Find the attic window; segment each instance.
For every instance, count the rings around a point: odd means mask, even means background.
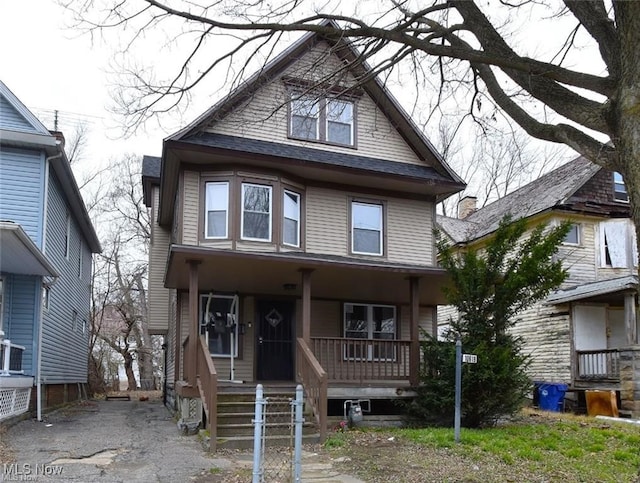
[[[614,190],[614,200],[617,201],[628,202],[629,200],[628,194],[622,175],[617,172],[613,172]]]
[[[349,100],[326,97],[304,95],[293,98],[291,102],[289,132],[291,138],[324,142],[332,144],[351,146],[355,145],[355,114],[355,103]]]

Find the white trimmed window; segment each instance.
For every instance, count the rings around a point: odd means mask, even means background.
[[[83,243],[81,238],[79,242],[78,263],[78,278],[82,278],[83,262]]]
[[[353,201],[351,208],[351,233],[352,253],[358,254],[379,255],[383,255],[383,206],[380,204],[366,203]]]
[[[241,237],[243,240],[264,241],[271,241],[272,223],[272,187],[270,186],[246,183],[242,183],[242,197],[241,204],[242,208],[241,225]]]
[[[284,190],[283,197],[283,244],[298,247],[300,246],[300,194],[288,190]]]
[[[49,309],[50,299],[50,287],[46,285],[45,284],[42,288],[42,307],[45,311]]]
[[[614,192],[614,200],[617,201],[628,202],[629,200],[628,193],[622,175],[617,172],[613,172]]]
[[[72,315],[71,319],[72,325],[72,329],[75,333],[77,331],[78,327],[78,313],[76,310],[72,310]]]
[[[205,238],[210,239],[223,239],[228,238],[229,186],[229,182],[207,182],[205,185],[206,212],[205,213]]]
[[[347,303],[344,306],[344,338],[349,339],[359,339],[351,343],[347,342],[343,356],[345,359],[360,360],[394,360],[395,356],[393,344],[389,342],[383,342],[396,339],[397,328],[396,321],[396,306]]]
[[[572,224],[571,228],[563,240],[563,244],[568,245],[573,245],[575,246],[580,245],[580,225],[576,224]]]

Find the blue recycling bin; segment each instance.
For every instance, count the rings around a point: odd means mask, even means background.
[[[557,412],[562,412],[564,405],[564,400],[565,394],[568,388],[567,384],[557,383],[539,383],[538,388],[539,406],[541,410]]]

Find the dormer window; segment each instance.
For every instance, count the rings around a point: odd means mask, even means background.
[[[323,142],[341,145],[351,146],[355,145],[354,124],[354,105],[353,101],[328,97],[306,96],[300,96],[291,100],[289,134],[291,138]]]
[[[628,202],[629,200],[628,194],[622,175],[617,172],[613,172],[614,192],[614,200],[617,201]]]

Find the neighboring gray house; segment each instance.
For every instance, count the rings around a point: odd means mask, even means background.
[[[569,219],[575,223],[558,253],[568,271],[568,278],[561,288],[539,304],[521,314],[513,332],[523,337],[526,349],[532,356],[530,374],[534,380],[566,383],[578,392],[584,389],[612,389],[619,392],[623,410],[640,417],[640,347],[638,343],[637,254],[635,228],[631,220],[627,191],[621,176],[598,166],[583,157],[579,157],[491,204],[476,210],[472,199],[464,198],[459,207],[459,219],[437,217],[437,223],[462,251],[467,247],[480,247],[496,230],[501,219],[508,213],[516,218],[525,218],[531,226],[540,222],[557,223]],[[441,328],[447,324],[447,308],[439,309],[439,323]]]
[[[25,412],[30,408],[37,408],[38,416],[43,408],[79,397],[81,387],[87,380],[92,253],[98,253],[101,249],[64,151],[64,139],[60,133],[50,133],[0,80],[0,420]]]

